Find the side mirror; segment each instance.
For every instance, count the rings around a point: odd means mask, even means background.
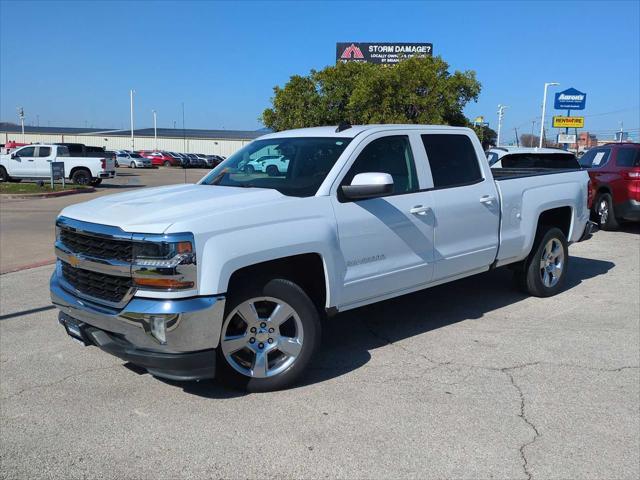
[[[370,172],[357,174],[353,179],[350,185],[346,185],[342,186],[342,192],[346,198],[353,200],[372,198],[388,195],[393,193],[394,182],[392,176],[386,173]]]
[[[19,156],[17,154],[13,153],[12,153],[10,157],[11,159],[15,159]]]

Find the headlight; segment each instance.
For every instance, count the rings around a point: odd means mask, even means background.
[[[146,236],[139,241],[134,238],[133,249],[133,257],[132,274],[134,283],[138,286],[147,289],[162,290],[166,291],[192,289],[196,286],[197,272],[196,256],[192,234],[178,234],[180,235],[154,236]]]

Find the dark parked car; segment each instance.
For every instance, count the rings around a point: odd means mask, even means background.
[[[590,177],[589,202],[593,217],[603,230],[615,230],[620,222],[627,221],[640,221],[640,144],[626,143],[610,143],[587,151],[579,160],[582,167],[588,169]]]

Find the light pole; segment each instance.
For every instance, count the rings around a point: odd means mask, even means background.
[[[152,110],[153,115],[154,127],[154,147],[156,151],[158,150],[157,139],[157,112],[154,110]]]
[[[556,82],[550,82],[544,84],[544,91],[542,109],[542,114],[540,134],[539,144],[539,148],[542,148],[543,145],[544,127],[546,108],[547,90],[549,86],[557,86],[560,84]]]
[[[133,95],[134,97],[135,90],[131,89],[130,92],[130,117],[131,139],[131,150],[133,151],[135,150],[134,141],[134,110]]]
[[[21,124],[22,139],[22,143],[25,143],[25,137],[24,120],[25,116],[23,107],[17,107],[17,111]]]
[[[496,141],[498,148],[500,145],[500,138],[501,134],[502,120],[504,116],[504,110],[509,107],[508,106],[499,104],[497,114],[498,112],[498,126],[497,137]]]

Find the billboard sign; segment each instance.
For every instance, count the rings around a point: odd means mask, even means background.
[[[569,89],[556,93],[555,96],[554,108],[560,110],[584,110],[586,105],[586,93],[581,92],[573,88],[569,88]]]
[[[559,134],[558,137],[557,143],[562,144],[575,144],[576,142],[576,135],[574,134]]]
[[[340,42],[336,44],[336,62],[366,62],[380,64],[395,64],[404,59],[416,56],[432,56],[432,49],[433,47],[431,43],[372,43],[350,42]]]
[[[553,128],[584,128],[584,117],[562,116],[553,116]]]

